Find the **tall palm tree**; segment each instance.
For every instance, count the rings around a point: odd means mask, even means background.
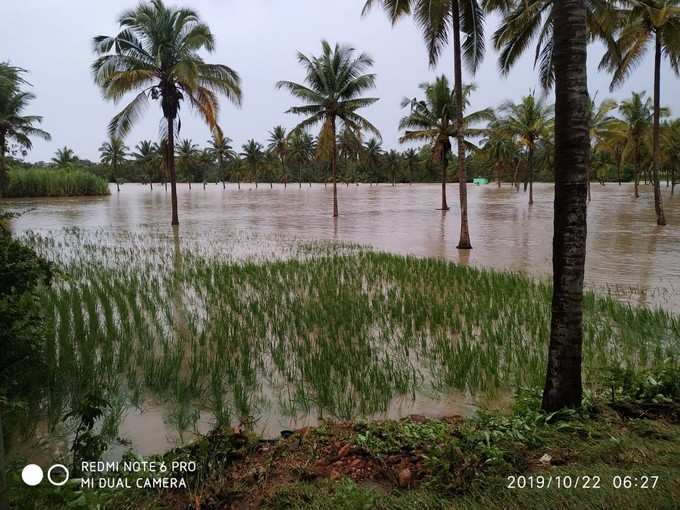
[[[50,140],[50,134],[34,126],[42,122],[42,116],[24,115],[24,111],[35,96],[28,92],[22,91],[21,87],[27,83],[21,76],[25,71],[19,68],[11,66],[7,63],[0,63],[0,195],[6,183],[6,166],[5,157],[8,150],[8,145],[10,141],[17,144],[27,150],[32,148],[31,137],[37,137],[46,140]]]
[[[79,159],[71,148],[64,146],[63,148],[57,149],[54,156],[51,160],[56,166],[62,167],[77,163]]]
[[[385,163],[390,172],[392,184],[394,188],[396,185],[396,179],[400,169],[401,158],[398,152],[394,150],[390,150],[385,156]]]
[[[216,94],[220,93],[239,106],[241,99],[240,79],[235,71],[223,64],[207,64],[199,54],[199,50],[214,51],[215,39],[208,26],[201,21],[197,13],[191,9],[168,7],[160,0],[139,3],[135,9],[126,11],[119,17],[120,33],[115,36],[98,36],[94,38],[94,51],[99,56],[93,64],[94,80],[103,90],[106,98],[117,101],[130,92],[139,92],[136,96],[110,123],[109,130],[112,135],[123,138],[129,131],[151,99],[160,101],[166,124],[166,166],[171,180],[172,225],[179,225],[177,208],[176,175],[174,158],[175,136],[182,126],[178,118],[181,101],[186,101],[199,112],[212,131],[218,129],[219,102]]]
[[[182,139],[176,147],[175,150],[175,155],[177,156],[180,168],[186,176],[188,180],[189,190],[192,190],[192,182],[195,176],[194,173],[196,166],[196,160],[200,153],[199,146],[190,139]]]
[[[243,145],[241,155],[250,168],[252,177],[253,176],[256,188],[258,187],[258,168],[262,163],[265,157],[264,147],[253,139],[252,139]]]
[[[231,144],[233,141],[230,137],[225,137],[221,131],[217,130],[208,142],[208,152],[214,157],[217,162],[220,176],[224,190],[226,187],[226,180],[227,178],[223,162],[232,160],[237,156]]]
[[[534,154],[538,141],[550,138],[553,130],[553,106],[546,104],[542,98],[537,98],[533,93],[525,97],[517,104],[509,101],[502,104],[499,109],[502,125],[510,136],[516,137],[521,145],[526,148],[527,164],[527,174],[525,182],[525,192],[528,184],[529,190],[529,205],[533,204]]]
[[[458,249],[471,249],[467,209],[467,180],[465,164],[465,143],[463,111],[464,107],[462,71],[462,61],[464,57],[469,68],[474,75],[483,58],[485,48],[484,35],[484,11],[477,0],[367,0],[364,7],[364,14],[376,3],[381,3],[393,24],[403,16],[413,15],[423,34],[427,46],[430,65],[436,65],[451,34],[453,37],[454,87],[457,110],[454,117],[457,128],[456,136],[458,148],[458,174],[461,215],[461,229]],[[467,37],[461,45],[461,31]]]
[[[582,310],[587,234],[587,163],[590,147],[588,119],[587,58],[587,0],[556,0],[553,8],[554,24],[553,32],[555,87],[555,154],[554,158],[555,188],[553,262],[553,290],[551,332],[548,355],[548,364],[542,404],[544,410],[553,411],[566,407],[579,407],[582,399],[582,379],[581,370],[583,331]]]
[[[289,142],[290,154],[291,159],[297,163],[298,167],[298,175],[299,187],[301,190],[302,174],[303,165],[310,164],[314,156],[316,150],[313,137],[309,133],[297,130],[291,133]],[[309,185],[311,188],[311,181]]]
[[[660,146],[660,120],[661,114],[660,97],[661,63],[663,55],[668,58],[676,75],[680,73],[680,0],[617,0],[625,8],[616,41],[609,48],[601,60],[600,67],[613,72],[611,90],[621,85],[640,61],[651,45],[654,52],[652,150],[652,181],[654,189],[654,200],[657,223],[660,227],[666,224],[659,182]]]
[[[156,144],[150,140],[141,140],[135,147],[135,151],[132,155],[137,164],[141,166],[143,172],[147,178],[150,186],[150,190],[153,191],[153,176],[154,178],[153,166],[156,155],[159,150],[157,144]]]
[[[332,47],[325,39],[322,43],[322,54],[318,56],[307,56],[298,52],[298,62],[305,68],[307,85],[286,81],[277,82],[277,89],[285,88],[294,96],[302,101],[306,105],[289,108],[288,113],[307,116],[294,130],[302,130],[321,124],[320,144],[319,151],[323,152],[329,148],[333,185],[333,217],[338,217],[337,188],[337,125],[339,121],[347,128],[356,132],[367,131],[380,137],[380,133],[368,120],[356,113],[358,109],[373,105],[379,99],[361,97],[363,93],[375,87],[375,74],[364,74],[373,64],[372,58],[365,54],[355,55],[355,50],[349,47],[337,45]]]
[[[288,141],[288,137],[285,128],[282,126],[276,126],[269,132],[269,136],[267,150],[278,157],[281,166],[282,176],[287,179],[286,172],[286,166],[285,162],[289,152]]]
[[[112,178],[116,183],[118,193],[120,190],[118,172],[119,166],[124,163],[128,151],[128,147],[124,143],[122,139],[111,136],[109,140],[101,145],[99,149],[101,163],[110,166],[112,171]]]
[[[465,158],[465,150],[476,149],[473,143],[465,139],[483,134],[483,130],[473,127],[478,123],[493,119],[493,112],[489,108],[473,112],[463,117],[461,128],[457,117],[460,110],[464,111],[469,104],[469,96],[475,89],[475,85],[467,85],[463,87],[463,92],[460,96],[464,102],[463,108],[459,108],[457,103],[459,95],[455,90],[451,90],[448,79],[443,75],[433,83],[424,83],[419,86],[424,94],[424,99],[406,99],[402,100],[402,106],[410,108],[408,115],[401,119],[399,128],[406,131],[399,142],[420,141],[432,142],[433,147],[433,161],[441,163],[442,189],[442,210],[448,210],[446,189],[448,164],[451,147],[450,137],[456,138],[464,151],[459,151],[459,157]],[[467,248],[471,247],[467,233]],[[463,181],[459,183],[460,187],[464,185]]]

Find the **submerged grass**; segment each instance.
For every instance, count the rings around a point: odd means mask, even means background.
[[[11,169],[8,173],[8,183],[3,196],[10,197],[50,197],[96,195],[109,195],[108,183],[104,179],[82,169],[42,168],[37,167],[25,169]]]
[[[235,260],[213,250],[177,239],[69,231],[61,238],[29,234],[25,240],[62,267],[65,276],[60,284],[43,291],[43,302],[50,319],[50,415],[56,420],[73,397],[101,387],[137,406],[150,397],[168,404],[168,420],[181,433],[195,426],[202,410],[212,413],[217,425],[242,424],[257,429],[259,420],[309,415],[327,419],[349,419],[385,414],[396,398],[414,398],[422,393],[435,396],[456,392],[477,395],[503,394],[523,385],[540,385],[544,377],[550,312],[550,287],[517,274],[478,270],[441,261],[374,253],[351,245],[305,244],[291,250],[283,260]],[[588,293],[584,303],[584,371],[586,383],[593,388],[612,370],[676,366],[680,349],[680,320],[669,312],[633,307]]]

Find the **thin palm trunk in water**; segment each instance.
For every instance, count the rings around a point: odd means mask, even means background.
[[[445,211],[449,210],[447,203],[446,189],[447,185],[448,175],[448,149],[445,145],[445,148],[443,149],[441,158],[442,160],[442,201],[441,210]]]
[[[464,131],[463,118],[462,65],[460,35],[460,17],[458,0],[452,0],[453,35],[454,37],[454,77],[455,91],[457,107],[456,118],[457,145],[458,147],[458,174],[461,218],[460,237],[457,249],[471,249],[468,221],[467,204],[467,189],[465,161]]]
[[[660,141],[660,77],[661,55],[661,44],[660,35],[656,32],[655,51],[654,92],[653,142],[653,152],[652,181],[654,188],[654,194],[655,210],[657,221],[657,225],[662,226],[666,225],[660,188],[659,175]]]
[[[337,188],[337,153],[336,130],[336,121],[335,117],[332,117],[331,122],[332,150],[332,168],[333,190],[333,217],[338,217]]]
[[[548,357],[548,366],[542,404],[544,410],[553,411],[566,407],[580,407],[582,396],[582,377],[581,373],[583,330],[582,310],[587,231],[587,186],[586,177],[590,145],[587,115],[588,100],[586,61],[587,57],[586,0],[555,0],[553,9],[554,15],[555,87],[556,93],[555,116],[555,198],[553,256],[553,291],[551,332]]]
[[[167,121],[168,126],[167,133],[166,156],[166,162],[170,177],[171,191],[171,196],[172,218],[171,225],[179,225],[177,205],[177,191],[176,174],[174,156],[174,120],[168,116]]]
[[[533,142],[530,146],[528,152],[528,165],[529,187],[529,205],[533,205],[534,202],[533,197],[533,154],[534,156]]]

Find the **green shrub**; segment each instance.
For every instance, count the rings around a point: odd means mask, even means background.
[[[106,180],[80,168],[55,168],[39,167],[26,169],[13,168],[9,172],[8,184],[4,194],[7,197],[71,196],[90,195],[105,195],[110,193]]]

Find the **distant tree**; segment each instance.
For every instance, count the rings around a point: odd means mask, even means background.
[[[180,170],[187,178],[190,191],[192,188],[192,180],[197,177],[196,172],[197,164],[196,160],[200,153],[199,146],[190,139],[182,139],[176,147],[175,151],[176,157],[177,155]]]
[[[247,143],[242,146],[241,156],[249,167],[257,190],[258,184],[258,169],[265,159],[264,147],[253,139],[250,139]]]
[[[226,188],[226,183],[227,177],[225,169],[225,162],[234,160],[233,159],[237,156],[231,144],[233,139],[224,136],[221,131],[216,131],[208,142],[208,152],[214,157],[217,162],[219,174],[223,185],[223,189]]]
[[[135,152],[131,155],[142,170],[143,176],[144,174],[150,186],[150,190],[153,191],[153,181],[155,172],[153,171],[157,153],[159,149],[157,145],[150,140],[142,140],[135,146]]]
[[[175,161],[175,135],[180,127],[178,116],[181,102],[185,100],[198,111],[211,130],[219,130],[217,120],[219,111],[218,92],[237,105],[241,102],[240,80],[237,73],[225,65],[206,63],[198,53],[201,49],[212,53],[216,41],[208,26],[201,21],[197,13],[191,9],[167,7],[162,0],[152,0],[148,2],[142,2],[134,9],[125,11],[118,19],[122,31],[116,36],[98,36],[94,38],[94,51],[99,56],[93,65],[94,78],[107,98],[117,101],[130,92],[140,92],[109,124],[111,136],[124,137],[139,118],[149,99],[160,101],[166,124],[166,164],[171,184],[172,225],[178,225]]]
[[[534,155],[538,142],[552,137],[554,127],[553,106],[546,104],[543,99],[537,98],[533,93],[524,97],[518,104],[507,100],[499,109],[502,125],[509,135],[516,138],[526,150],[527,172],[524,187],[525,191],[529,186],[529,205],[533,204],[533,187],[535,163]]]
[[[65,146],[57,150],[54,157],[51,160],[52,163],[60,167],[71,165],[77,163],[79,159],[71,148]]]
[[[432,157],[435,163],[441,163],[442,195],[442,210],[448,210],[446,189],[449,154],[451,150],[450,138],[456,138],[458,134],[458,123],[456,119],[458,108],[456,101],[457,94],[450,88],[448,79],[443,75],[433,83],[424,83],[419,86],[425,95],[424,99],[404,99],[401,106],[409,109],[409,113],[400,121],[400,129],[406,131],[400,140],[402,143],[415,141],[431,143],[433,148]],[[484,121],[493,120],[493,113],[491,109],[484,109],[467,114],[463,118],[463,140],[466,150],[477,149],[469,139],[483,134],[483,130],[473,127]],[[462,233],[463,247],[471,247],[469,240],[469,229],[466,217],[462,220],[461,229]],[[462,96],[464,101],[463,112],[469,105],[469,96],[476,88],[472,85],[465,85]]]
[[[99,149],[101,163],[111,166],[112,172],[111,178],[115,181],[118,193],[120,191],[119,180],[119,175],[118,171],[120,166],[125,162],[128,150],[122,139],[114,137],[110,137],[109,141],[103,143]]]
[[[316,149],[313,137],[309,133],[299,130],[293,132],[290,136],[289,143],[290,155],[291,159],[297,163],[298,167],[298,178],[299,186],[301,189],[302,177],[302,170],[303,166],[311,164],[315,154]],[[311,180],[309,184],[311,188]]]
[[[384,154],[381,141],[375,138],[370,138],[363,147],[362,154],[369,177],[369,182],[374,182],[376,183],[380,181],[380,177],[381,159]]]
[[[267,150],[278,157],[281,167],[282,175],[287,178],[286,175],[286,159],[289,153],[288,138],[285,128],[281,126],[276,126],[273,130],[269,132],[269,136]]]
[[[29,151],[32,147],[32,137],[50,140],[50,134],[34,126],[42,122],[42,116],[24,115],[24,111],[30,102],[36,97],[32,94],[21,90],[21,86],[28,85],[21,75],[26,71],[20,68],[11,66],[7,63],[0,63],[0,195],[6,184],[6,165],[5,158],[8,151],[8,142],[13,142]]]
[[[375,87],[375,75],[364,72],[373,65],[373,61],[367,54],[354,55],[355,51],[349,47],[337,45],[333,47],[326,41],[322,41],[322,54],[318,57],[310,57],[298,52],[298,61],[305,69],[308,86],[288,81],[280,81],[276,87],[287,89],[292,95],[306,103],[304,106],[296,106],[289,109],[289,113],[307,116],[294,130],[304,130],[318,124],[322,125],[318,150],[322,153],[330,153],[331,169],[333,185],[333,217],[338,217],[337,186],[337,123],[342,122],[345,127],[356,132],[367,131],[380,137],[379,131],[367,120],[355,112],[360,109],[374,104],[379,99],[361,97],[363,93]]]

